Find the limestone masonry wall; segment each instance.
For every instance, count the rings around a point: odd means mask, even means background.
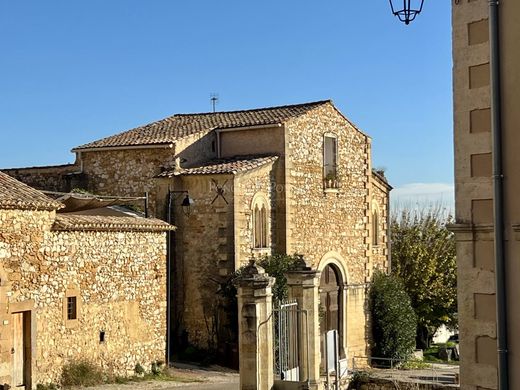
[[[0,210],[0,324],[0,383],[11,383],[11,356],[9,352],[13,345],[11,322],[12,312],[31,312],[32,366],[32,384],[58,382],[63,364],[77,359],[87,359],[116,374],[123,375],[132,373],[137,363],[149,368],[151,363],[165,358],[166,308],[166,261],[165,232],[109,232],[55,231],[51,230],[55,212]],[[66,304],[68,295],[77,297],[77,320],[67,320]],[[104,332],[104,341],[100,341],[100,332]]]
[[[276,219],[274,217],[278,211],[276,208],[276,183],[274,177],[274,168],[272,164],[244,174],[236,175],[234,196],[235,202],[235,267],[237,269],[246,264],[252,255],[257,256],[269,255],[277,250],[274,240],[274,232],[276,232]],[[267,236],[268,248],[262,249],[253,249],[254,245],[253,240],[253,221],[252,204],[255,197],[261,197],[265,202],[268,208],[268,217]]]
[[[286,172],[288,205],[289,253],[299,252],[316,268],[322,256],[331,251],[339,253],[346,261],[348,272],[348,283],[364,283],[366,274],[365,265],[369,248],[366,240],[367,234],[368,188],[370,177],[369,170],[368,137],[354,128],[329,104],[313,110],[306,115],[289,121],[286,126],[287,138],[286,163]],[[323,186],[323,140],[325,132],[337,136],[337,176],[341,187],[335,192],[325,192]]]
[[[43,190],[62,192],[67,192],[75,187],[79,187],[82,185],[83,175],[77,174],[80,170],[80,167],[74,164],[67,164],[63,165],[22,168],[2,169],[3,172],[32,187]]]
[[[124,196],[144,196],[145,191],[149,191],[149,206],[151,215],[161,217],[160,210],[164,207],[163,200],[158,200],[156,194],[155,176],[165,169],[174,167],[175,161],[175,148],[151,148],[149,149],[109,150],[86,152],[80,153],[83,164],[83,169],[86,179],[86,187],[90,192],[101,195]],[[142,202],[138,206],[143,207]]]
[[[378,245],[372,245],[372,260],[374,269],[387,270],[389,266],[388,256],[389,258],[389,239],[388,234],[389,203],[388,188],[377,179],[373,178],[372,181],[372,199],[373,207],[377,208],[378,218]]]
[[[205,348],[209,347],[216,337],[214,325],[218,307],[218,284],[235,270],[234,260],[233,187],[233,175],[194,175],[175,177],[174,189],[189,189],[190,197],[194,199],[189,217],[184,215],[181,204],[183,195],[175,197],[175,219],[173,223],[177,226],[175,245],[175,259],[173,268],[174,288],[177,292],[176,297],[177,307],[176,322],[182,322],[190,343]],[[222,196],[217,196],[216,187],[222,187],[224,191]]]

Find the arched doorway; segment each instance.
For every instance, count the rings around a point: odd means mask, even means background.
[[[320,333],[322,357],[321,362],[322,370],[325,370],[325,354],[324,335],[330,330],[337,330],[339,337],[339,350],[340,358],[344,356],[343,347],[343,331],[342,327],[343,317],[343,302],[342,298],[343,288],[343,282],[339,271],[336,266],[328,263],[322,271],[320,279]]]

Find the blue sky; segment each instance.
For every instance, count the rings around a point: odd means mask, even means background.
[[[218,110],[230,110],[297,103],[331,98],[341,111],[373,138],[374,167],[384,167],[397,195],[434,194],[439,191],[450,199],[453,177],[450,1],[426,0],[423,13],[408,27],[391,15],[388,1],[316,0],[199,0],[182,1],[166,0],[0,0],[0,128],[3,138],[0,154],[0,168],[67,163],[73,161],[72,147],[176,113],[210,111],[210,93],[219,93]]]

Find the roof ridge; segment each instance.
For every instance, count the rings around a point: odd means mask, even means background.
[[[225,111],[207,112],[189,113],[183,113],[175,114],[171,117],[184,117],[195,116],[223,114],[239,113],[260,111],[277,109],[294,108],[305,106],[315,106],[328,103],[332,103],[332,99],[325,99],[327,100],[322,100],[302,103],[282,105],[280,106],[275,106],[261,107],[250,109],[235,110]]]

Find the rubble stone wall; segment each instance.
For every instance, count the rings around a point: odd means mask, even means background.
[[[368,222],[370,171],[369,138],[351,125],[330,104],[317,108],[302,116],[288,122],[286,126],[287,138],[286,149],[286,177],[288,209],[289,251],[303,254],[310,265],[317,266],[322,256],[331,251],[339,253],[346,261],[345,267],[348,271],[349,283],[365,283],[367,274],[365,267],[369,248],[368,237]],[[337,137],[337,175],[340,189],[325,191],[323,184],[323,146],[325,132]]]
[[[132,374],[137,363],[149,369],[151,363],[165,358],[166,312],[166,260],[165,233],[147,232],[109,232],[51,231],[55,212],[0,210],[0,324],[0,383],[11,383],[13,335],[11,324],[12,312],[31,312],[32,384],[58,382],[63,364],[84,358],[118,375]],[[68,320],[66,313],[67,296],[76,296],[78,304],[77,320]],[[104,332],[104,342],[100,342],[100,332]]]
[[[82,185],[82,176],[76,173],[80,170],[79,166],[72,164],[64,164],[66,165],[49,166],[22,168],[2,169],[3,172],[28,185],[34,188],[42,190],[61,192],[67,192],[74,188]]]
[[[383,243],[372,250],[371,219],[371,207],[373,199],[383,210],[388,203],[383,187],[373,183],[371,165],[371,139],[350,124],[332,105],[325,105],[314,109],[303,116],[288,121],[286,125],[286,172],[287,222],[288,232],[287,241],[288,253],[298,253],[303,255],[309,266],[322,269],[324,265],[333,262],[340,265],[342,281],[348,288],[345,317],[347,339],[344,346],[348,354],[366,356],[369,352],[371,335],[368,308],[365,290],[375,267],[388,266],[386,258],[388,251],[386,233],[382,233]],[[324,188],[324,135],[333,135],[337,141],[337,189]],[[384,229],[384,216],[380,221],[380,227]]]
[[[389,240],[389,206],[389,190],[379,179],[373,178],[372,181],[372,207],[377,209],[378,217],[378,245],[372,245],[372,261],[374,269],[387,270],[390,265],[389,262],[389,253],[390,249]]]
[[[233,220],[234,188],[233,175],[192,175],[176,177],[173,184],[176,189],[189,189],[189,195],[194,201],[189,215],[185,215],[181,205],[184,194],[175,194],[174,201],[175,206],[173,223],[177,228],[175,235],[175,257],[172,272],[175,281],[174,285],[177,310],[175,321],[182,324],[189,342],[202,348],[212,347],[216,337],[215,321],[220,297],[217,292],[221,283],[235,270],[234,253],[234,225]],[[217,186],[223,189],[222,195],[218,195]]]
[[[275,170],[272,164],[244,174],[237,176],[235,180],[235,189],[234,193],[235,205],[235,229],[236,233],[235,237],[235,266],[237,269],[246,264],[252,256],[259,257],[276,252],[276,246],[274,238],[276,230],[276,220],[275,216],[278,211],[276,208],[276,191]],[[261,197],[268,208],[267,227],[267,247],[260,249],[254,248],[253,235],[253,203],[257,197]]]

